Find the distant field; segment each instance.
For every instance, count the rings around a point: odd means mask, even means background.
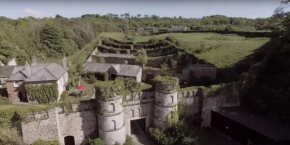
[[[213,64],[219,68],[229,67],[233,65],[237,62],[244,59],[246,57],[251,54],[256,50],[264,45],[271,40],[265,37],[257,38],[248,38],[240,36],[233,34],[226,34],[204,33],[187,33],[189,34],[181,33],[174,33],[168,34],[157,35],[153,37],[159,38],[163,38],[169,36],[171,36],[175,38],[179,41],[181,45],[180,47],[186,49],[188,52],[195,53],[198,58],[203,59]],[[109,37],[120,40],[124,40],[124,34],[120,33],[104,33],[103,36]],[[146,36],[132,35],[133,41],[138,42],[147,41],[154,36]]]

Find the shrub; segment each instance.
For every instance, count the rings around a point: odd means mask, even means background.
[[[63,91],[61,95],[61,96],[60,100],[63,101],[64,101],[68,98],[69,94],[69,92],[67,91]]]
[[[97,138],[93,140],[89,140],[89,145],[106,145],[104,141],[102,139],[98,138]]]
[[[31,144],[34,145],[60,145],[58,141],[46,141],[41,139],[39,140],[38,140]]]
[[[235,28],[233,26],[229,25],[225,28],[226,33],[227,32],[234,32],[235,30]]]
[[[124,144],[122,145],[134,145],[132,138],[128,135],[126,135],[126,140]]]
[[[92,84],[96,83],[96,81],[97,81],[95,76],[92,74],[89,76],[89,82]]]
[[[5,97],[0,96],[0,105],[7,105],[12,104],[10,100]]]
[[[19,133],[16,129],[12,129],[8,131],[9,130],[4,130],[0,129],[0,145],[23,145],[24,143],[22,141],[21,137]]]

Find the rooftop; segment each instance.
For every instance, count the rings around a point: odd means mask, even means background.
[[[15,67],[16,66],[1,66],[0,69],[0,78],[10,78],[11,74],[12,74],[13,70]]]
[[[67,71],[67,70],[60,65],[55,63],[48,63],[50,64],[45,64],[29,66],[16,66],[13,71],[11,76],[8,80],[8,81],[12,81],[23,80],[26,82],[30,82],[47,81],[56,81],[60,79]],[[30,69],[30,78],[29,75],[29,70],[27,69]]]
[[[219,111],[215,111],[222,115],[232,120],[249,128],[263,134],[268,137],[273,139],[277,141],[288,140],[290,139],[290,128],[289,124],[284,123],[268,118],[256,115],[245,109],[240,107],[231,107],[227,108],[223,108]]]
[[[89,62],[87,63],[85,63],[84,68],[85,71],[88,72],[108,72],[109,69],[113,67],[117,72],[117,75],[124,76],[129,76],[136,77],[141,70],[142,72],[142,67],[137,65],[133,65],[119,64],[103,63],[99,63]]]

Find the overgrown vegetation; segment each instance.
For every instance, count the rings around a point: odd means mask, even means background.
[[[32,143],[32,145],[59,145],[61,144],[57,141],[51,141],[41,140],[42,139],[38,140]]]
[[[168,113],[167,119],[165,123],[165,130],[161,130],[157,128],[149,128],[149,132],[154,141],[159,144],[164,145],[198,145],[198,141],[196,138],[196,134],[198,127],[196,123],[195,125],[196,122],[192,116],[188,117],[186,117],[186,111],[184,111],[181,107],[181,111],[176,111],[176,110],[169,114]]]
[[[56,101],[58,98],[58,87],[56,83],[52,83],[54,84],[44,85],[25,85],[25,88],[28,95],[29,100],[31,101],[35,101],[41,103],[47,103]]]

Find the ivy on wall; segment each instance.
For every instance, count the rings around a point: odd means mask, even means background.
[[[48,85],[26,85],[25,88],[28,95],[30,101],[36,101],[40,103],[47,103],[52,102],[57,100],[58,96],[58,85],[55,83]]]

